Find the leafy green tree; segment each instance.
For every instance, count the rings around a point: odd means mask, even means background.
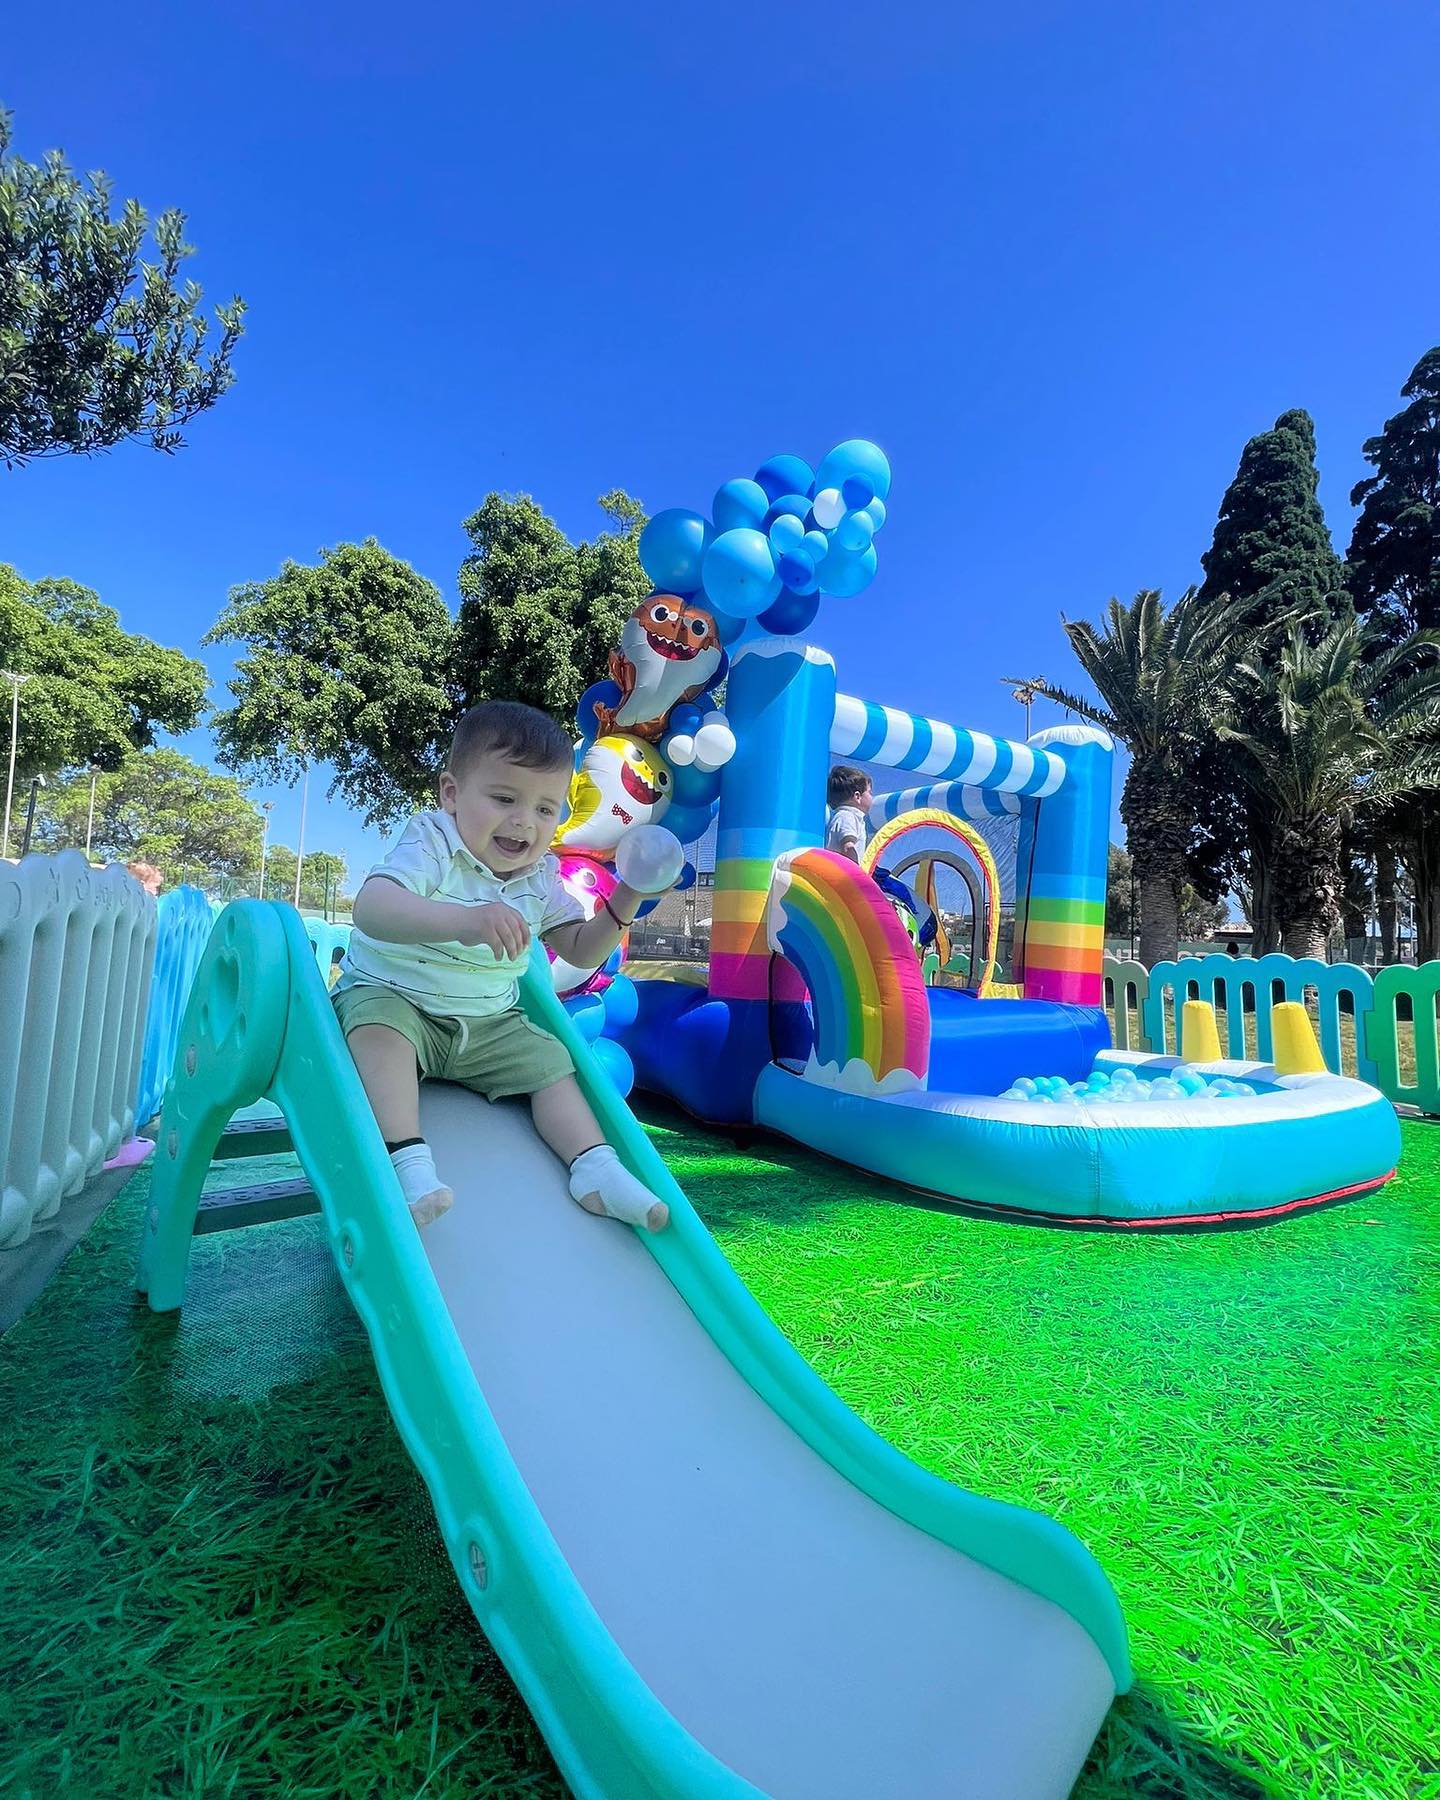
[[[1356,484],[1350,502],[1360,509],[1349,548],[1346,574],[1357,609],[1380,620],[1394,634],[1440,626],[1440,349],[1437,345],[1420,358],[1401,392],[1409,404],[1386,422],[1381,434],[1366,441],[1362,454],[1377,472]]]
[[[102,603],[93,590],[58,577],[26,582],[12,566],[0,564],[0,667],[30,676],[21,693],[17,770],[22,777],[94,763],[114,771],[135,751],[153,746],[157,731],[182,732],[194,727],[204,703],[209,678],[203,664],[121,628],[118,612]],[[0,705],[0,762],[9,758],[11,709]]]
[[[1138,957],[1148,966],[1177,955],[1181,908],[1198,829],[1191,773],[1195,756],[1222,695],[1224,663],[1242,629],[1242,610],[1230,603],[1204,605],[1191,589],[1166,612],[1158,590],[1142,590],[1128,606],[1113,598],[1100,625],[1062,619],[1066,636],[1099,697],[1099,704],[1047,682],[1032,682],[1034,689],[1102,727],[1127,747],[1131,756],[1120,807],[1139,892],[1140,914]]]
[[[348,875],[347,860],[342,854],[307,850],[301,872],[300,903],[302,909],[320,911],[326,908],[333,914],[338,906],[347,911],[351,900],[345,892]],[[291,902],[295,893],[296,851],[282,844],[270,845],[265,866],[265,897]]]
[[[1357,609],[1375,621],[1390,642],[1412,630],[1440,628],[1440,349],[1439,345],[1422,356],[1401,391],[1408,404],[1364,445],[1364,456],[1377,472],[1354,486],[1350,501],[1360,509],[1349,548],[1347,577]],[[1424,957],[1440,956],[1440,796],[1422,794],[1374,825],[1373,835],[1386,843],[1378,865],[1379,903],[1387,960],[1394,957],[1395,850],[1402,854],[1415,882],[1417,930]]]
[[[133,438],[170,453],[184,442],[179,428],[213,405],[234,381],[230,358],[243,330],[244,305],[238,298],[215,310],[219,339],[206,357],[207,321],[201,311],[201,289],[179,275],[193,248],[184,241],[185,216],[171,209],[154,219],[154,261],[141,261],[150,219],[137,202],[129,199],[112,219],[112,187],[103,173],[81,180],[54,151],[38,166],[11,154],[11,115],[0,109],[0,459],[13,468],[39,457],[72,452],[93,453]]]
[[[1127,849],[1112,842],[1108,847],[1106,900],[1104,930],[1107,937],[1128,938],[1132,934],[1135,916],[1132,903],[1133,861]]]
[[[466,706],[501,696],[535,706],[565,725],[573,725],[581,693],[602,675],[622,622],[651,589],[639,562],[637,544],[644,517],[641,504],[617,489],[599,501],[615,528],[574,546],[531,497],[490,494],[464,525],[474,547],[461,566],[458,579],[462,602],[456,626],[453,677]]]
[[[271,782],[295,783],[306,763],[329,762],[337,771],[332,789],[364,813],[367,822],[382,824],[429,800],[459,705],[447,675],[452,640],[451,619],[435,586],[372,539],[323,551],[318,566],[286,562],[278,576],[238,586],[204,643],[240,642],[247,647],[228,686],[235,702],[212,719],[221,762],[232,769],[258,772]]]
[[[1216,721],[1217,736],[1234,751],[1234,768],[1260,801],[1272,825],[1268,854],[1274,905],[1284,949],[1293,955],[1322,957],[1341,915],[1343,835],[1359,808],[1377,808],[1440,786],[1440,634],[1419,634],[1385,647],[1375,629],[1352,616],[1333,623],[1318,640],[1293,625],[1276,651],[1238,658],[1227,678],[1227,699]]]
[[[100,774],[95,781],[92,858],[98,861],[148,861],[160,868],[168,885],[220,877],[242,878],[257,871],[261,842],[261,818],[240,782],[197,764],[176,749],[162,748],[131,755],[117,770]],[[36,823],[35,847],[53,850],[84,846],[91,799],[91,776],[78,773],[45,790]]]
[[[1287,612],[1327,616],[1345,608],[1344,570],[1332,544],[1319,500],[1314,427],[1308,412],[1297,409],[1281,414],[1272,430],[1251,438],[1244,448],[1237,473],[1223,497],[1211,547],[1201,560],[1206,575],[1198,594],[1201,602],[1214,603],[1223,596],[1248,604],[1263,622]]]
[[[1229,907],[1225,898],[1208,899],[1188,883],[1182,888],[1180,911],[1180,936],[1183,941],[1194,943],[1207,941],[1223,928],[1229,920]]]

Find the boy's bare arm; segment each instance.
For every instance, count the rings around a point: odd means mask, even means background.
[[[555,927],[544,938],[545,945],[559,956],[579,968],[597,967],[604,962],[619,943],[623,928],[633,923],[642,896],[622,883],[617,886],[610,898],[610,905],[619,917],[618,922],[604,906],[588,921],[577,921]]]
[[[403,944],[454,942],[469,946],[488,944],[498,955],[519,956],[529,942],[529,929],[520,913],[502,903],[468,904],[430,899],[416,894],[399,883],[382,876],[370,876],[355,897],[352,915],[354,924],[367,935],[382,941]]]

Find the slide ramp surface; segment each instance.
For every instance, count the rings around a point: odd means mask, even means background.
[[[876,1795],[1009,1797],[1067,1794],[1112,1697],[1111,1675],[1085,1630],[1063,1610],[911,1526],[856,1489],[777,1417],[716,1346],[634,1232],[584,1214],[569,1198],[561,1169],[535,1137],[524,1109],[439,1085],[425,1090],[423,1129],[456,1184],[456,1206],[423,1236],[433,1274],[509,1453],[583,1591],[639,1677],[694,1739],[762,1793],[804,1800],[875,1800]]]
[[[535,1137],[525,1108],[438,1085],[422,1091],[423,1123],[458,1201],[426,1234],[411,1225],[296,915],[282,905],[240,902],[219,920],[188,1009],[165,1106],[139,1279],[156,1311],[179,1306],[199,1191],[219,1134],[233,1111],[264,1097],[279,1105],[323,1210],[340,1273],[366,1327],[392,1417],[427,1484],[452,1564],[477,1617],[519,1686],[575,1795],[610,1800],[915,1796],[1040,1800],[1068,1793],[1113,1695],[1130,1681],[1123,1620],[1112,1592],[1090,1554],[1052,1520],[967,1493],[921,1470],[866,1428],[804,1362],[739,1281],[538,972],[521,984],[526,1011],[567,1043],[592,1106],[628,1165],[672,1204],[672,1226],[654,1238],[584,1213],[569,1199],[562,1170]]]

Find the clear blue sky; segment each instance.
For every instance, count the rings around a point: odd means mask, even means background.
[[[816,629],[851,692],[977,727],[1014,732],[1021,721],[1001,674],[1074,675],[1057,621],[1149,584],[1175,592],[1193,579],[1244,440],[1293,405],[1316,416],[1325,508],[1343,552],[1362,443],[1397,406],[1399,384],[1440,331],[1439,15],[1431,0],[969,5],[493,5],[96,6],[64,8],[11,8],[0,87],[26,156],[60,145],[80,168],[106,167],[121,194],[187,210],[206,292],[251,304],[236,386],[173,460],[137,448],[0,475],[0,559],[92,584],[133,629],[193,651],[233,584],[369,533],[431,577],[453,606],[463,518],[491,488],[529,491],[574,535],[599,527],[593,497],[619,484],[659,507],[708,504],[716,485],[781,449],[813,457],[852,434],[879,440],[896,470],[878,580],[858,601],[828,601]],[[379,841],[339,806],[312,805],[310,843],[364,859]],[[298,795],[280,791],[275,836],[294,843]],[[228,660],[209,653],[220,699]]]

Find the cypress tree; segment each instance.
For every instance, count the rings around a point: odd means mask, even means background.
[[[1401,391],[1408,404],[1364,444],[1363,455],[1377,472],[1354,487],[1350,502],[1360,508],[1349,550],[1346,578],[1357,610],[1373,616],[1393,642],[1414,629],[1440,629],[1440,345],[1422,355]],[[1387,959],[1394,955],[1396,852],[1403,858],[1414,884],[1420,959],[1440,956],[1440,793],[1419,791],[1382,820],[1377,876],[1377,897]]]
[[[1201,559],[1205,574],[1199,598],[1211,602],[1226,593],[1239,602],[1252,602],[1257,623],[1296,609],[1324,615],[1344,610],[1344,571],[1331,541],[1319,501],[1314,426],[1309,413],[1296,408],[1279,416],[1273,429],[1251,438],[1243,451],[1237,473],[1224,494],[1210,550]]]
[[[1354,486],[1350,502],[1360,509],[1349,549],[1347,576],[1357,610],[1375,614],[1398,631],[1440,627],[1440,345],[1422,355],[1401,392],[1410,404],[1386,422],[1381,434],[1366,441],[1362,454],[1377,472]]]

